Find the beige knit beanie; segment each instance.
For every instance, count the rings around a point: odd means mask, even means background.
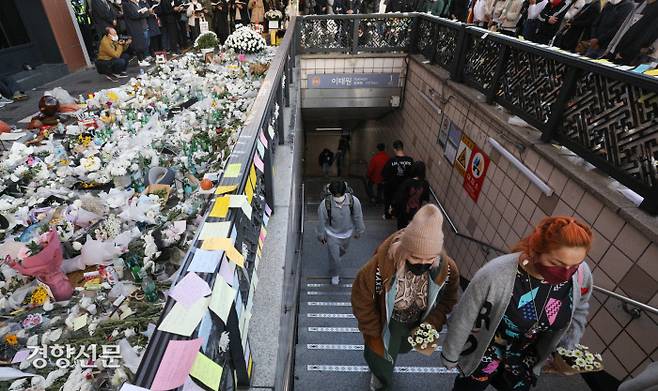
[[[443,217],[441,211],[435,205],[427,204],[420,209],[415,215],[410,223],[404,230],[400,238],[400,247],[407,253],[416,258],[427,259],[438,256],[442,253],[444,237],[442,230]]]

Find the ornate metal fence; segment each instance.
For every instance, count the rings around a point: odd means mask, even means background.
[[[298,53],[320,53],[337,52],[349,54],[372,52],[403,52],[420,55],[430,62],[449,70],[452,80],[464,83],[482,92],[490,103],[496,102],[541,131],[543,140],[561,143],[644,198],[641,208],[652,214],[658,214],[658,82],[655,78],[610,67],[576,56],[463,24],[423,14],[405,14],[331,15],[302,17],[299,26],[297,40]]]

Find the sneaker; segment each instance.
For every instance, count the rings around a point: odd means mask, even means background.
[[[127,78],[128,74],[126,71],[125,71],[124,71],[119,74],[122,76],[126,76]]]
[[[333,276],[331,279],[331,284],[334,285],[339,285],[340,281],[340,280],[339,276]]]
[[[118,79],[122,78],[126,78],[128,77],[127,75],[117,74],[112,74],[112,76]]]
[[[369,387],[370,391],[376,391],[380,389],[383,385],[379,379],[373,374],[371,374],[370,384]]]
[[[138,61],[138,65],[141,67],[147,67],[151,65],[148,61],[144,60],[140,61]]]
[[[111,75],[104,75],[106,78],[107,79],[113,82],[114,82],[118,81]]]

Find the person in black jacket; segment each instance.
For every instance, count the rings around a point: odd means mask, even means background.
[[[92,0],[91,5],[91,13],[97,38],[100,41],[104,35],[107,27],[116,27],[117,23],[117,14],[113,6],[106,0]]]
[[[549,44],[557,32],[566,12],[567,12],[571,4],[571,0],[549,0],[548,3],[540,13],[538,17],[538,28],[536,33],[534,36],[534,41],[543,44]]]
[[[145,60],[149,46],[148,22],[147,20],[149,16],[148,8],[143,6],[138,0],[131,0],[123,2],[123,12],[127,30],[132,39],[131,47],[138,58],[140,66],[147,66],[151,65]]]
[[[600,1],[592,1],[585,5],[571,20],[567,21],[561,33],[556,37],[555,46],[568,51],[574,51],[580,41],[590,40],[591,27],[594,21],[600,14]]]
[[[397,230],[405,228],[413,218],[417,211],[425,204],[429,202],[429,184],[426,178],[426,167],[424,162],[420,161],[415,161],[411,170],[411,177],[403,182],[398,190],[396,195],[393,209],[394,213],[397,218]]]
[[[149,0],[144,3],[150,8],[148,20],[149,36],[150,41],[149,48],[151,56],[155,57],[155,52],[162,51],[162,33],[160,27],[161,22],[160,19],[161,10],[160,9],[160,1],[156,0]]]
[[[325,148],[320,154],[318,158],[318,162],[321,167],[323,174],[325,177],[329,176],[331,166],[332,166],[334,159],[334,155],[329,149]]]
[[[585,54],[588,58],[599,58],[604,54],[609,44],[627,17],[634,9],[634,5],[631,0],[608,0],[601,13],[592,26],[591,37],[589,43],[589,48]]]
[[[455,19],[461,22],[466,22],[468,12],[468,8],[469,0],[453,0],[450,6],[449,13],[450,11],[451,18]]]
[[[387,162],[382,171],[383,180],[385,192],[385,202],[384,219],[389,219],[392,217],[391,212],[393,205],[394,197],[403,182],[411,176],[411,170],[414,160],[405,154],[403,142],[400,140],[396,140],[393,144],[394,156]]]
[[[213,20],[214,26],[212,27],[215,33],[217,34],[220,41],[223,44],[226,40],[230,34],[229,17],[229,4],[227,0],[219,0],[217,5],[214,8],[214,16]]]
[[[616,46],[613,61],[628,65],[638,65],[644,61],[643,57],[653,51],[651,47],[658,38],[658,0],[647,0],[645,7],[642,11],[642,17],[628,29]]]
[[[180,53],[179,38],[179,29],[178,20],[180,17],[178,12],[174,8],[173,2],[169,1],[161,1],[159,8],[160,9],[161,25],[161,30],[164,36],[163,41],[164,48],[175,53]]]

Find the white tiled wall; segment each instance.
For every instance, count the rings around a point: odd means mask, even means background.
[[[404,57],[393,57],[389,56],[375,57],[348,57],[342,56],[331,57],[331,55],[320,57],[301,57],[300,61],[301,77],[302,82],[301,87],[305,89],[308,75],[317,74],[348,73],[400,73],[400,86],[403,86],[406,70]]]

